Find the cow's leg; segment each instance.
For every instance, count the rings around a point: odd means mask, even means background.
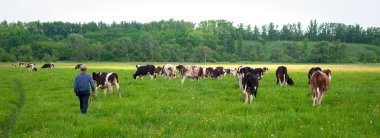
[[[113,90],[112,83],[107,83],[107,86],[110,92],[110,96],[111,95],[113,94]]]
[[[243,94],[245,101],[244,103],[248,103],[248,96],[247,89],[247,85],[243,86],[244,88],[243,87],[244,91],[243,89]]]
[[[105,97],[106,95],[107,88],[103,88],[103,91]]]
[[[283,81],[284,85],[287,86],[286,75],[284,73],[283,78],[284,76]]]
[[[183,76],[181,82],[181,84],[183,84],[186,78],[186,76]]]
[[[96,87],[95,90],[95,95],[97,95],[98,91],[98,89],[103,85],[100,85]]]
[[[321,104],[324,94],[323,90],[322,92],[320,92],[318,99],[318,105],[322,105]]]
[[[318,89],[313,87],[312,90],[312,95],[313,105],[314,107],[317,101],[317,93]]]
[[[117,81],[115,79],[115,83],[114,83],[118,92],[120,98],[121,98],[121,94],[120,87]]]

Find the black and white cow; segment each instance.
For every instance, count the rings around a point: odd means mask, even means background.
[[[50,68],[48,69],[53,70],[55,66],[54,63],[46,63],[48,64],[44,64],[41,68]]]
[[[176,78],[176,73],[175,73],[173,65],[169,64],[165,64],[167,65],[163,66],[163,70],[162,68],[163,74],[168,78],[166,79]]]
[[[77,64],[74,69],[79,69],[82,65],[83,64]]]
[[[106,94],[107,87],[109,90],[111,95],[113,92],[112,84],[113,85],[115,85],[119,95],[119,97],[121,97],[121,93],[118,79],[118,75],[115,73],[105,73],[107,72],[97,73],[93,72],[92,75],[92,77],[95,83],[97,84],[95,92],[97,94],[99,88],[103,89],[103,92],[105,96]]]
[[[25,64],[23,62],[19,62],[18,65],[18,67],[21,67]]]
[[[156,75],[162,75],[163,73],[163,71],[161,67],[159,66],[157,66],[154,72]]]
[[[213,75],[213,71],[215,70],[211,67],[207,67],[205,70],[205,74],[204,72],[205,75],[203,76],[208,77],[212,77]]]
[[[37,71],[37,69],[35,63],[31,63],[27,64],[26,68],[30,69],[29,70],[29,72],[36,71]]]
[[[264,74],[265,73],[269,70],[267,67],[263,67]]]
[[[176,69],[182,76],[181,84],[183,84],[186,78],[189,77],[195,79],[200,80],[198,79],[202,77],[204,73],[203,72],[203,68],[198,66],[181,65],[177,65],[179,66],[176,66]]]
[[[136,65],[137,69],[138,70],[134,73],[136,74],[133,74],[133,79],[135,79],[135,80],[139,77],[141,77],[143,80],[143,77],[149,74],[150,75],[152,80],[156,78],[156,72],[155,74],[156,67],[153,65],[146,65],[144,66],[140,65]]]
[[[239,85],[241,89],[243,89],[242,84],[243,76],[244,78],[245,74],[250,73],[254,75],[259,79],[257,80],[261,80],[262,79],[264,74],[263,73],[263,69],[259,68],[255,68],[247,67],[240,66],[237,70],[237,76]]]
[[[225,72],[223,68],[224,67],[219,66],[214,69],[216,70],[213,70],[212,77],[214,79],[221,79],[222,76],[224,76]]]
[[[14,68],[18,66],[15,64],[11,64],[11,68],[12,67]]]
[[[287,72],[287,68],[284,66],[279,66],[276,71],[277,84],[280,84],[281,86],[283,85],[287,86],[285,85],[294,85],[294,82],[293,81],[289,76]]]
[[[228,75],[226,74],[232,74],[230,75],[236,76],[237,70],[236,68],[228,68],[223,70],[225,70],[224,76]]]
[[[257,76],[256,75],[249,72],[245,74],[242,80],[243,93],[243,98],[245,98],[245,103],[248,103],[248,98],[249,100],[249,102],[252,103],[252,100],[255,99],[256,99],[258,87],[259,87],[259,80]],[[249,94],[247,93],[248,90]],[[249,98],[248,96],[249,95]]]

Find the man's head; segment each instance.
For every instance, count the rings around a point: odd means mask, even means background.
[[[80,70],[85,73],[87,71],[87,67],[83,64],[80,66]]]

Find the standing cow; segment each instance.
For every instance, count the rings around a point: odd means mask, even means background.
[[[77,64],[74,69],[75,69],[75,70],[80,68],[82,65],[83,64]]]
[[[330,84],[330,81],[327,75],[321,71],[315,71],[311,76],[310,83],[310,87],[312,92],[313,106],[318,105],[320,105],[322,101],[324,94],[329,88]]]
[[[179,65],[175,67],[179,71],[182,76],[181,84],[183,84],[186,78],[189,77],[195,79],[197,79],[199,82],[199,77],[200,79],[203,75],[203,68],[199,67],[199,66]]]
[[[55,66],[54,63],[46,63],[48,64],[44,64],[41,68],[50,68],[48,69],[53,70]]]
[[[218,66],[220,67],[216,67],[214,71],[213,69],[212,76],[212,78],[215,79],[221,79],[222,76],[224,76],[225,72],[223,68],[224,67]]]
[[[245,99],[245,103],[248,103],[248,99],[251,104],[252,102],[253,101],[251,100],[256,99],[258,87],[259,87],[259,81],[257,76],[249,72],[245,74],[242,81],[243,92],[243,96]],[[249,91],[249,99],[248,96],[248,95],[247,91]]]
[[[331,74],[331,70],[330,69],[326,69],[321,72],[325,73],[328,77],[331,82],[332,75]]]
[[[276,71],[277,84],[281,83],[280,84],[281,86],[283,85],[287,86],[285,85],[294,85],[294,82],[293,81],[289,76],[287,72],[287,68],[284,66],[279,66]]]
[[[211,67],[207,67],[204,74],[205,74],[205,77],[212,77],[213,75],[213,71],[215,70]]]
[[[97,83],[97,86],[95,92],[97,94],[99,88],[103,89],[103,92],[105,96],[106,94],[107,87],[109,89],[111,96],[113,92],[112,84],[113,85],[115,85],[119,95],[119,97],[121,97],[121,93],[119,84],[118,79],[118,75],[115,73],[105,73],[107,72],[97,73],[93,72],[92,75],[93,80]]]
[[[30,69],[29,70],[29,72],[37,71],[37,69],[35,63],[30,63],[28,64],[27,64],[26,68]]]
[[[156,69],[154,65],[146,65],[144,66],[140,65],[136,65],[137,69],[138,70],[134,73],[136,74],[133,74],[133,79],[135,79],[135,80],[139,77],[141,77],[143,80],[143,77],[149,74],[150,75],[152,80],[155,79],[156,79],[156,72],[155,74]]]
[[[163,74],[166,74],[164,75],[168,78],[166,79],[176,78],[176,73],[175,73],[173,65],[169,64],[165,64],[167,65],[163,66],[163,70],[162,68],[163,72]]]
[[[237,70],[236,68],[229,68],[225,69],[224,77],[225,76],[228,74],[231,74],[232,76],[236,76]]]

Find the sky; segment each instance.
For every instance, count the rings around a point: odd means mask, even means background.
[[[102,21],[108,23],[124,21],[136,21],[144,23],[146,22],[172,19],[190,21],[197,23],[204,20],[217,19],[223,19],[234,22],[235,25],[239,23],[255,25],[259,26],[272,22],[280,26],[284,24],[301,22],[303,26],[309,25],[310,20],[315,19],[319,22],[336,22],[348,24],[359,24],[364,27],[380,26],[380,11],[378,7],[380,4],[380,0],[227,0],[131,0],[0,0],[0,20],[6,20],[9,22],[21,21],[25,22],[30,21],[53,21],[76,22],[88,22],[93,21],[97,22]]]

